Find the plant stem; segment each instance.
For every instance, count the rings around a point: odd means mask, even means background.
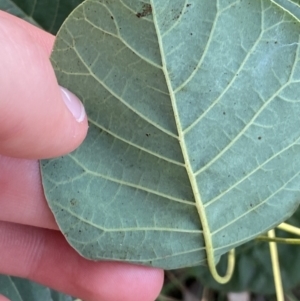
[[[274,280],[276,293],[277,299],[277,301],[284,301],[284,296],[282,282],[280,269],[279,262],[277,246],[275,242],[269,242],[270,252],[272,264]],[[273,229],[269,231],[268,232],[268,236],[271,240],[276,238],[274,229]]]
[[[299,245],[300,243],[300,239],[286,238],[281,238],[275,237],[277,238],[271,238],[267,236],[258,236],[255,240],[259,241],[272,242],[286,244],[295,245]]]
[[[283,223],[279,225],[278,224],[277,228],[284,231],[300,236],[300,228],[290,225],[286,223]]]

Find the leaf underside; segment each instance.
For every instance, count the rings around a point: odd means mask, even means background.
[[[95,260],[105,259],[128,261],[170,269],[206,263],[207,255],[217,259],[231,249],[248,241],[285,220],[296,210],[300,199],[300,128],[299,124],[300,104],[299,23],[295,17],[270,0],[238,1],[189,1],[87,0],[72,13],[59,31],[51,59],[60,84],[75,93],[84,103],[89,119],[89,133],[83,144],[74,152],[66,156],[41,162],[42,175],[46,197],[60,227],[70,244],[84,257]]]

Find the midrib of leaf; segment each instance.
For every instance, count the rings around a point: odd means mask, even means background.
[[[185,164],[186,169],[193,193],[194,195],[196,208],[202,225],[205,244],[205,248],[207,257],[207,260],[210,270],[214,277],[222,282],[222,277],[219,276],[216,270],[216,267],[210,230],[207,219],[204,206],[202,202],[200,192],[192,168],[188,154],[184,139],[184,135],[182,127],[179,118],[178,110],[175,96],[174,92],[172,88],[171,81],[166,66],[166,62],[164,54],[164,50],[162,40],[162,36],[158,27],[158,23],[156,20],[156,12],[155,7],[152,0],[151,1],[152,10],[153,16],[153,20],[154,24],[157,34],[158,42],[162,60],[162,69],[164,73],[171,100],[176,125],[178,133],[178,138],[182,152]]]

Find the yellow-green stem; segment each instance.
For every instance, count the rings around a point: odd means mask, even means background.
[[[276,293],[277,299],[277,301],[284,301],[284,296],[282,282],[280,269],[279,262],[277,246],[275,242],[269,242],[271,258],[273,271],[274,280]],[[268,236],[271,240],[272,239],[276,238],[274,229],[273,229],[268,232]]]
[[[300,228],[290,225],[286,223],[283,223],[276,227],[279,229],[293,234],[300,236]]]
[[[255,240],[259,241],[272,242],[285,244],[298,245],[300,244],[300,239],[283,238],[271,238],[267,236],[260,236],[255,239]]]

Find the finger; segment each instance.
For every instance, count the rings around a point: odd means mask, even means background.
[[[72,94],[58,86],[53,69],[49,60],[49,45],[53,42],[53,38],[49,38],[49,42],[45,42],[49,37],[49,33],[44,36],[42,31],[31,25],[21,26],[21,21],[15,22],[15,18],[0,13],[0,56],[1,60],[0,79],[1,84],[0,95],[0,154],[13,157],[32,158],[47,158],[65,154],[75,149],[83,140],[87,131],[87,119],[81,102]]]
[[[85,300],[94,301],[104,300],[109,301],[121,300],[124,301],[153,301],[158,295],[162,285],[163,279],[163,274],[161,270],[123,263],[111,262],[95,262],[86,260],[77,254],[66,242],[60,232],[27,226],[23,226],[2,222],[0,222],[0,252],[1,256],[0,267],[0,273],[8,274],[16,276],[28,278],[67,294],[75,296]]]
[[[0,217],[0,221],[4,221],[53,229],[58,229],[54,218],[46,202],[43,191],[38,161],[6,157],[0,155]]]
[[[0,301],[11,301],[5,297],[6,296],[0,295]]]
[[[16,24],[21,27],[25,31],[41,46],[48,55],[49,57],[51,54],[54,43],[56,37],[49,33],[48,33],[43,30],[38,28],[27,22],[21,19],[10,14],[0,10],[0,18],[5,19]]]

